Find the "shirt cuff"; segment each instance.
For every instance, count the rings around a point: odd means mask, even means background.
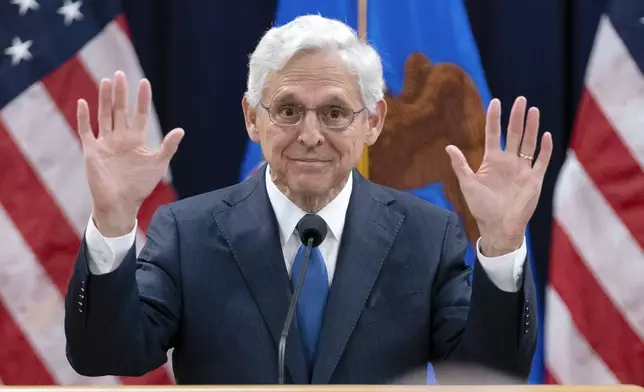
[[[526,239],[524,235],[522,246],[515,251],[498,257],[487,257],[482,254],[480,250],[480,237],[476,243],[476,249],[479,262],[494,284],[500,289],[507,292],[517,292],[527,254]]]
[[[91,273],[96,275],[105,274],[113,271],[119,266],[134,243],[138,224],[136,220],[133,230],[129,233],[123,236],[117,237],[106,237],[102,235],[95,225],[92,216],[90,216],[85,235],[86,244],[89,255],[88,265]]]

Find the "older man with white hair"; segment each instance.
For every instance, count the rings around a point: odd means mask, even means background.
[[[396,382],[433,362],[480,366],[513,377],[527,378],[536,341],[534,286],[526,259],[525,230],[537,202],[552,149],[551,135],[544,134],[539,159],[533,160],[538,136],[539,111],[531,107],[524,122],[527,101],[519,97],[512,108],[505,151],[500,146],[500,102],[493,100],[487,113],[485,158],[477,172],[472,171],[458,147],[447,147],[465,199],[481,231],[474,271],[463,261],[467,242],[456,215],[406,193],[373,184],[355,170],[364,147],[375,144],[387,115],[382,66],[378,53],[341,22],[313,15],[301,17],[267,32],[251,55],[247,91],[241,102],[249,138],[260,144],[267,163],[257,174],[239,184],[160,207],[149,226],[147,243],[137,257],[135,246],[136,217],[141,204],[162,177],[185,132],[179,128],[167,133],[159,152],[146,149],[146,127],[152,100],[149,81],[142,79],[133,115],[128,117],[126,79],[120,72],[99,86],[98,137],[93,134],[86,100],[78,101],[78,131],[82,141],[93,209],[66,296],[67,357],[75,370],[86,376],[139,376],[164,364],[172,347],[175,378],[178,384],[261,384],[278,382],[279,340],[296,283],[303,282],[285,350],[285,382],[301,384],[314,383],[372,384]],[[308,267],[303,269],[302,219],[313,216],[323,224],[321,243],[310,251]]]

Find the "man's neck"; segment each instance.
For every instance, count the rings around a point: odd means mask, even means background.
[[[319,195],[301,194],[293,192],[282,182],[275,175],[271,170],[270,172],[271,179],[277,188],[292,202],[297,206],[308,213],[317,213],[335,199],[345,186],[349,176],[337,186],[330,189],[328,193],[324,195]]]

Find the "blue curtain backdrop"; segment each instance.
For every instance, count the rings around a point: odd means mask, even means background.
[[[235,184],[247,169],[244,164],[248,151],[248,140],[244,125],[240,102],[245,88],[248,56],[264,31],[274,23],[285,20],[290,12],[286,5],[299,6],[310,1],[242,0],[123,0],[134,43],[145,73],[152,83],[155,103],[164,131],[180,125],[186,129],[186,135],[172,164],[175,186],[181,198]],[[537,211],[531,223],[530,239],[536,280],[541,299],[546,278],[550,232],[552,188],[563,158],[576,108],[586,63],[599,16],[607,0],[538,0],[515,2],[500,0],[466,0],[465,5],[482,65],[482,71],[465,67],[476,81],[485,103],[492,95],[507,104],[519,95],[527,96],[529,103],[542,109],[542,129],[554,133],[555,150]],[[408,2],[388,2],[370,1],[369,37],[380,50],[386,42],[377,40],[377,21],[373,20],[373,7],[388,7],[392,18],[409,13],[418,21],[417,25],[401,26],[413,31],[424,27],[435,30],[432,13],[425,14],[400,5],[418,3],[425,12],[451,6],[452,0],[427,0]],[[327,1],[320,4],[322,14],[346,16],[347,22],[355,27],[358,10],[347,2]],[[448,50],[463,49],[455,47],[439,49],[427,42],[411,40],[404,45],[421,44],[437,62]],[[530,382],[541,382],[541,353],[539,352]],[[388,86],[395,91],[396,78],[388,73]],[[503,123],[507,122],[508,110],[504,110]]]

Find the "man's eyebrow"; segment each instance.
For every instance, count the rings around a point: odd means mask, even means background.
[[[350,103],[350,99],[346,96],[341,94],[331,94],[323,99],[322,101],[328,104],[337,103],[345,104],[349,104]]]
[[[337,104],[350,105],[351,100],[347,95],[340,92],[333,92],[325,96],[320,100],[321,104]],[[281,93],[279,92],[272,96],[270,102],[299,102],[300,100],[297,95],[292,92],[285,92]]]
[[[271,101],[283,102],[284,101],[291,101],[296,100],[296,98],[295,94],[291,92],[286,92],[282,93],[278,93],[274,95],[271,97]]]

